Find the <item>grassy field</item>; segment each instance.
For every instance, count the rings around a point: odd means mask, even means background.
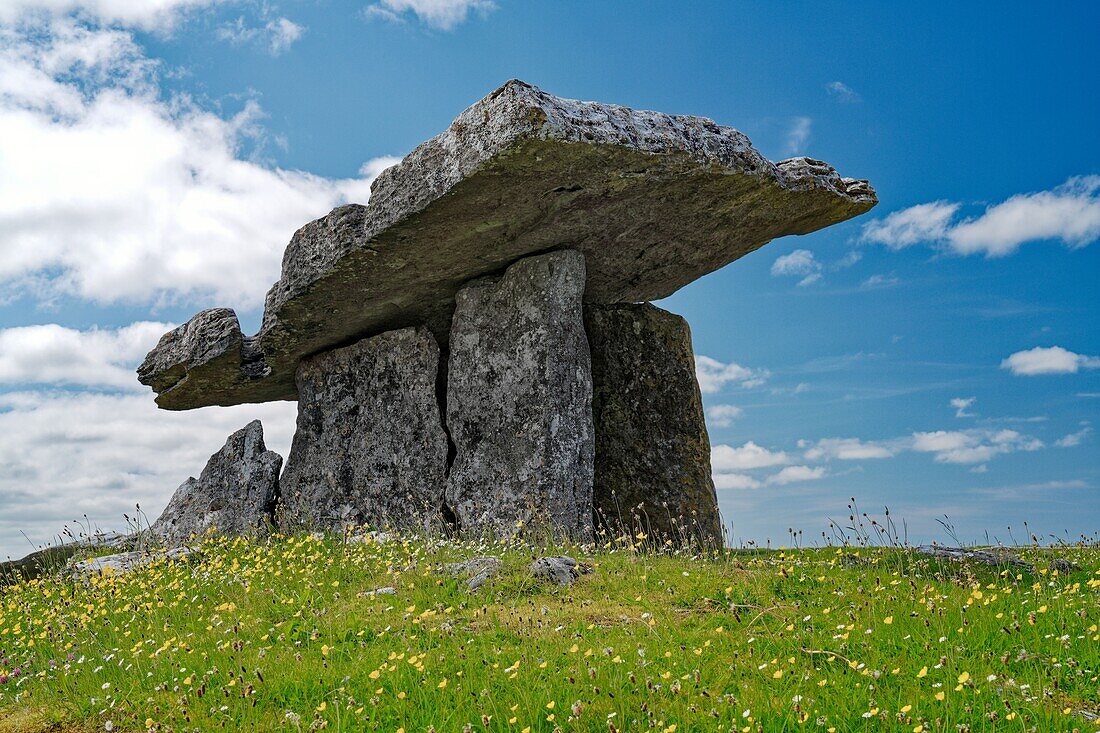
[[[836,548],[788,551],[731,551],[706,558],[646,551],[626,541],[599,549],[408,541],[354,543],[305,535],[258,541],[211,539],[190,562],[160,562],[129,574],[82,581],[39,579],[0,589],[0,731],[439,731],[883,731],[1100,731],[1090,713],[1100,710],[1100,548],[1020,549],[1035,572],[936,561],[906,550]],[[569,589],[536,583],[526,571],[534,556],[562,550],[595,566]],[[483,554],[502,557],[504,571],[475,594],[440,570],[443,563]],[[392,585],[394,596],[368,593]]]

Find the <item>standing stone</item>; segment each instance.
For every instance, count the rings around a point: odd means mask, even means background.
[[[262,425],[258,419],[230,436],[224,446],[210,458],[198,479],[191,477],[177,489],[165,510],[151,527],[151,531],[170,545],[183,545],[194,535],[201,535],[212,529],[223,535],[250,535],[266,529],[271,523],[279,492],[279,472],[282,465],[282,456],[265,448]]]
[[[585,287],[585,257],[576,251],[561,251],[517,261],[499,279],[476,281],[459,291],[451,333],[446,419],[457,451],[447,486],[446,499],[462,530],[504,537],[516,533],[518,526],[547,528],[557,536],[585,538],[591,535],[592,515],[593,440],[590,357],[583,324],[582,299]]]
[[[296,378],[299,400],[296,431],[282,484],[281,524],[291,529],[301,526],[323,529],[358,524],[406,529],[425,529],[440,520],[448,447],[436,394],[436,382],[439,365],[439,346],[426,328],[407,328],[388,332],[301,361]]]
[[[613,532],[643,533],[678,543],[693,541],[721,547],[722,531],[710,463],[710,446],[697,379],[689,327],[684,319],[646,303],[586,307],[586,327],[591,348],[593,383],[593,416],[596,433],[594,499],[598,522]]]

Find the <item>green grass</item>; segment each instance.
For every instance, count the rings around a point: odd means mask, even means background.
[[[1100,548],[1022,549],[1036,573],[937,562],[899,549],[729,552],[705,557],[642,552],[626,543],[600,549],[561,548],[596,567],[569,589],[538,584],[525,573],[533,557],[547,548],[412,541],[360,544],[298,536],[258,541],[210,539],[199,558],[183,563],[161,562],[125,576],[108,576],[83,583],[47,577],[0,589],[0,731],[306,731],[542,731],[679,730],[956,731],[1099,730],[1085,713],[1100,710]],[[438,570],[443,563],[491,553],[504,559],[502,574],[474,594]],[[1061,573],[1048,569],[1055,556],[1074,561],[1077,567]],[[397,595],[366,596],[366,590],[395,586]]]

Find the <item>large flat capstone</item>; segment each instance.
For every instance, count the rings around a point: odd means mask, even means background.
[[[426,328],[407,328],[384,333],[302,361],[297,373],[299,400],[296,432],[281,483],[280,523],[290,530],[301,526],[329,529],[351,524],[423,530],[440,521],[448,448],[436,392],[440,350],[432,334]]]
[[[231,311],[204,312],[183,327],[166,335],[138,369],[141,382],[154,388],[160,408],[177,409],[297,398],[294,376],[300,359],[384,331],[426,323],[444,339],[456,291],[470,279],[499,272],[523,256],[564,248],[582,251],[587,263],[587,303],[635,302],[660,298],[783,235],[808,233],[863,213],[878,201],[867,181],[844,178],[824,162],[800,157],[772,164],[741,133],[704,118],[634,110],[620,106],[561,99],[517,80],[509,82],[462,113],[446,131],[422,144],[375,180],[369,204],[344,206],[296,231],[284,254],[281,278],[269,291],[260,333],[245,339]]]
[[[574,538],[588,538],[592,526],[593,433],[591,403],[592,390],[589,350],[583,324],[582,301],[585,279],[585,258],[577,251],[564,251],[523,259],[507,269],[501,279],[474,283],[459,291],[451,334],[447,398],[447,422],[456,451],[445,496],[462,532],[508,537],[524,527],[536,527]]]
[[[615,536],[643,533],[659,541],[722,547],[723,537],[710,461],[710,444],[697,380],[689,325],[683,318],[647,303],[586,307],[585,319],[591,351],[593,383],[593,416],[596,440],[593,500],[598,522]]]
[[[271,524],[279,492],[279,474],[283,459],[279,454],[266,449],[261,422],[256,420],[230,435],[223,447],[211,457],[198,478],[191,477],[177,489],[166,508],[152,526],[151,531],[172,547],[187,544],[192,535],[202,535],[211,530],[224,535],[250,535],[267,529]]]

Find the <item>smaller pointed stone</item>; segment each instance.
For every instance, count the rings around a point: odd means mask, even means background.
[[[266,530],[272,521],[279,490],[278,479],[283,457],[265,447],[260,420],[255,420],[230,436],[223,447],[209,459],[199,478],[191,477],[178,488],[164,511],[150,529],[169,545],[177,546],[187,543],[193,535],[202,535],[212,529],[218,533],[233,536],[254,534]]]

